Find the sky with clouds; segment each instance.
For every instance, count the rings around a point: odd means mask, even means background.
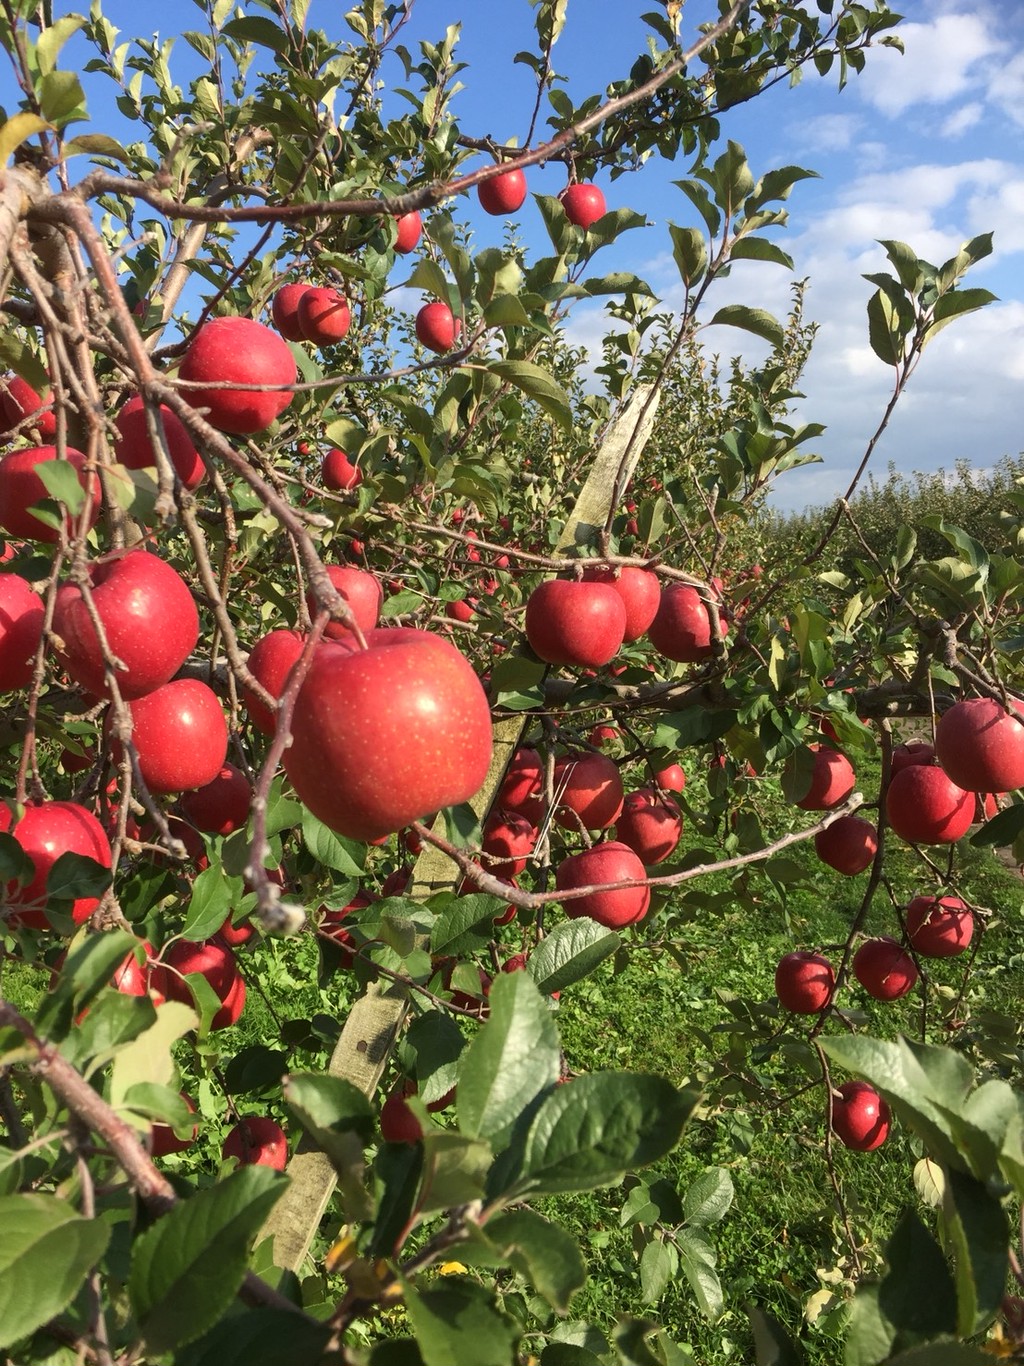
[[[868,347],[865,307],[872,288],[861,275],[886,268],[878,238],[902,238],[930,262],[943,262],[968,238],[993,230],[995,251],[971,273],[971,282],[992,289],[1000,301],[948,328],[931,344],[875,456],[875,472],[950,469],[961,459],[981,470],[1024,450],[1024,6],[1019,0],[903,0],[903,56],[885,47],[869,52],[866,69],[839,93],[835,74],[820,79],[812,70],[794,90],[782,85],[724,116],[722,132],[745,146],[754,174],[792,162],[817,171],[821,178],[798,183],[789,201],[790,225],[777,239],[795,260],[794,275],[770,263],[742,262],[708,302],[744,301],[786,315],[793,278],[808,278],[807,315],[820,325],[797,418],[828,426],[815,447],[824,463],[789,473],[778,485],[777,506],[796,508],[824,502],[844,490],[891,392],[892,373]],[[457,56],[467,64],[457,108],[465,130],[522,142],[533,104],[532,74],[513,54],[536,45],[529,0],[417,0],[401,40],[415,53],[420,39],[439,40],[451,23],[462,22]],[[650,227],[626,235],[606,256],[606,267],[635,270],[671,305],[681,298],[666,223],[694,224],[694,212],[672,181],[688,174],[689,165],[654,158],[637,173],[603,184],[610,206],[627,205],[646,213]],[[569,0],[566,30],[554,50],[554,63],[578,98],[619,77],[647,43],[641,15],[658,0]],[[131,0],[105,0],[103,9],[128,37],[160,30],[164,38],[203,23],[193,0],[166,0],[154,8]],[[718,326],[703,333],[709,349],[756,358],[765,347],[742,333]],[[579,307],[568,327],[573,340],[597,345],[606,325],[602,304]],[[457,210],[471,218],[478,246],[501,243],[504,226],[465,201]],[[538,210],[528,198],[518,229],[529,250],[547,250]],[[338,0],[311,0],[310,21],[343,39]],[[683,11],[683,42],[693,38],[697,23],[718,11],[712,0],[688,0]],[[563,166],[551,165],[529,172],[530,189],[556,194],[566,179]],[[194,74],[195,55],[181,42],[171,58],[176,78],[183,83]],[[389,57],[381,71],[386,81],[403,84],[397,59]]]

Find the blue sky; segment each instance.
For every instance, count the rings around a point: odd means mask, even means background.
[[[828,424],[816,448],[826,463],[791,473],[780,483],[776,500],[782,508],[822,502],[844,489],[888,397],[892,374],[867,347],[865,305],[872,288],[860,275],[885,268],[878,238],[906,239],[924,258],[941,262],[977,232],[995,231],[995,255],[976,270],[974,280],[998,294],[1000,302],[946,330],[930,348],[874,459],[877,474],[891,461],[901,470],[951,468],[959,458],[982,470],[1024,447],[1024,7],[1016,0],[906,0],[901,34],[907,55],[882,49],[869,54],[866,70],[839,93],[834,79],[809,73],[795,91],[783,86],[724,116],[723,133],[744,145],[755,174],[788,162],[815,169],[822,179],[796,185],[789,203],[791,225],[778,239],[795,260],[795,277],[809,277],[808,315],[821,325],[798,417]],[[413,51],[421,39],[437,41],[451,22],[463,24],[458,55],[468,66],[457,108],[464,130],[502,140],[524,139],[534,94],[530,70],[512,62],[515,51],[532,46],[534,9],[524,0],[418,0],[401,40]],[[609,268],[629,268],[644,277],[669,304],[678,299],[678,279],[668,246],[667,222],[693,223],[693,213],[672,181],[687,174],[687,164],[653,158],[639,173],[603,183],[610,207],[626,205],[645,212],[652,226],[627,235],[607,258]],[[570,0],[565,32],[553,52],[574,96],[598,90],[623,71],[644,46],[646,29],[638,17],[657,0]],[[104,0],[104,12],[127,36],[150,35],[157,23],[163,38],[203,23],[192,0],[165,0],[157,7],[131,0]],[[786,314],[792,279],[783,267],[750,262],[737,267],[711,302],[745,301]],[[568,324],[573,340],[596,346],[606,326],[601,305],[587,305]],[[706,345],[724,354],[758,355],[762,345],[729,328],[706,331]],[[310,21],[344,38],[340,0],[311,0]],[[502,241],[502,223],[478,212],[464,202],[481,246]],[[530,189],[555,194],[564,184],[564,168],[555,165],[529,172]],[[545,243],[537,208],[529,198],[518,218],[526,245]],[[684,41],[714,8],[707,0],[689,0],[683,11]],[[195,53],[179,42],[170,65],[181,84],[195,74]],[[398,85],[402,72],[393,58],[382,74]],[[78,8],[56,3],[57,13]]]

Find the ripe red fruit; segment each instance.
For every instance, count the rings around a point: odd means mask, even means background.
[[[239,973],[224,999],[220,1010],[214,1015],[210,1025],[210,1030],[217,1030],[228,1027],[236,1023],[242,1014],[246,999],[246,986],[245,980]]]
[[[447,303],[440,301],[433,301],[420,308],[415,317],[415,330],[416,336],[421,345],[430,350],[441,353],[451,350],[459,333],[459,324]]]
[[[222,1145],[222,1159],[235,1159],[238,1165],[263,1165],[277,1171],[284,1171],[287,1164],[287,1136],[279,1124],[268,1116],[253,1115],[242,1118],[229,1132]]]
[[[0,378],[0,438],[6,437],[13,429],[30,416],[35,420],[20,430],[24,433],[34,429],[43,441],[52,440],[56,434],[56,416],[53,410],[41,411],[46,400],[26,381],[18,375],[10,374]]]
[[[302,634],[294,630],[281,629],[271,631],[256,642],[248,656],[247,667],[254,678],[275,698],[279,698],[291,669],[302,653],[304,638]],[[267,735],[274,735],[276,728],[276,713],[272,711],[244,684],[242,690],[243,699],[251,720],[258,730]]]
[[[217,932],[217,937],[221,939],[229,946],[233,948],[239,947],[252,940],[255,930],[249,918],[244,918],[237,924],[233,922],[230,912]]]
[[[559,196],[568,219],[573,224],[586,230],[606,213],[606,203],[604,193],[595,185],[584,181],[568,185]]]
[[[43,601],[26,580],[14,573],[1,573],[0,578],[0,693],[28,685],[33,673],[34,659],[41,636],[45,611]]]
[[[483,828],[482,851],[485,857],[480,861],[488,871],[500,876],[513,876],[524,869],[536,843],[537,831],[531,821],[521,814],[497,809],[490,815]]]
[[[37,466],[58,458],[57,448],[51,445],[19,449],[0,458],[0,528],[12,537],[55,544],[59,538],[58,530],[45,524],[28,509],[51,497],[37,471]],[[90,527],[95,524],[100,512],[100,485],[96,474],[87,475],[84,471],[86,457],[79,451],[68,447],[63,458],[76,469],[80,486],[91,495]],[[73,532],[75,519],[69,516],[66,523],[69,534]]]
[[[939,898],[925,895],[914,898],[906,907],[906,928],[912,946],[919,955],[927,957],[952,957],[964,952],[971,943],[973,932],[973,914],[960,898],[949,896]]]
[[[658,652],[667,658],[678,662],[697,663],[713,656],[711,624],[707,607],[694,587],[678,583],[669,583],[662,589],[658,610],[648,629],[648,637]],[[725,618],[720,618],[722,630],[726,628]]]
[[[200,385],[226,383],[267,386],[263,389],[198,388],[184,390],[187,401],[196,409],[208,409],[207,419],[215,428],[228,433],[246,435],[265,430],[292,402],[293,394],[281,388],[295,383],[297,374],[296,362],[287,344],[276,332],[252,319],[240,317],[217,317],[206,323],[193,335],[180,367],[180,378]]]
[[[598,667],[610,662],[622,644],[626,623],[626,610],[622,597],[612,586],[603,583],[554,579],[543,582],[532,591],[526,605],[525,628],[531,648],[544,662],[582,667]]]
[[[578,830],[581,825],[588,830],[606,829],[616,822],[623,805],[623,785],[617,765],[609,757],[594,753],[561,756],[556,762],[554,773],[555,821],[568,830]]]
[[[153,947],[147,940],[141,940],[135,949],[129,952],[112,976],[111,983],[117,991],[126,995],[142,997],[149,995],[157,1005],[165,1001],[160,966],[155,964]]]
[[[133,738],[143,779],[152,794],[176,793],[204,786],[216,777],[224,764],[228,742],[227,724],[220,703],[211,688],[200,680],[178,678],[129,703],[133,724]]]
[[[125,667],[116,671],[117,684],[124,699],[136,699],[170,681],[199,640],[199,617],[192,594],[183,578],[168,563],[142,549],[125,552],[117,552],[90,566],[93,605],[104,629],[109,649]],[[57,655],[66,671],[95,697],[104,696],[107,691],[101,644],[80,587],[66,583],[57,592],[53,623],[55,632],[64,645]]]
[[[402,255],[412,252],[419,243],[422,233],[422,224],[420,212],[414,210],[396,218],[396,238],[394,246],[395,252]]]
[[[308,283],[290,283],[281,287],[274,296],[271,307],[272,317],[274,325],[284,338],[290,341],[299,342],[305,338],[298,316],[298,302],[311,287]]]
[[[120,463],[130,469],[151,468],[157,466],[157,458],[147,426],[145,404],[141,395],[134,395],[123,407],[115,420],[115,426],[119,434],[114,453]],[[206,468],[187,429],[174,412],[161,403],[159,407],[159,415],[170,460],[180,481],[186,489],[191,490],[198,486],[206,474]]]
[[[347,298],[336,289],[328,287],[310,287],[297,300],[297,320],[305,339],[320,346],[336,343],[346,337],[351,324],[351,312]]]
[[[605,583],[613,587],[622,599],[626,610],[626,625],[623,637],[624,643],[631,643],[645,634],[656,616],[661,602],[661,587],[657,575],[650,571],[626,565],[617,571],[606,568],[584,570],[584,581]]]
[[[616,839],[634,850],[646,866],[661,863],[674,852],[682,835],[682,819],[679,807],[673,799],[659,794],[652,788],[643,788],[625,795],[615,829]]]
[[[383,599],[383,592],[379,581],[373,574],[353,566],[341,565],[327,565],[326,570],[333,586],[345,601],[364,635],[376,627]],[[326,639],[347,642],[354,642],[352,631],[339,621],[330,621],[323,634]],[[307,595],[307,605],[312,615],[318,610],[318,604],[311,590]]]
[[[847,1082],[837,1088],[832,1101],[832,1130],[846,1147],[858,1151],[870,1151],[876,1149],[885,1141],[890,1129],[891,1113],[888,1104],[868,1083],[856,1080]]]
[[[821,860],[843,875],[852,876],[864,871],[872,862],[877,851],[877,833],[873,824],[865,819],[852,815],[842,817],[824,830],[815,835],[814,842],[816,853]]]
[[[777,965],[775,975],[775,992],[784,1009],[801,1014],[815,1014],[825,1008],[832,999],[836,983],[834,970],[828,960],[820,954],[799,949],[784,955]]]
[[[665,791],[674,791],[682,793],[686,785],[686,775],[678,763],[672,763],[658,770],[655,774],[655,783],[657,787]]]
[[[855,953],[852,966],[854,975],[867,992],[876,999],[887,1002],[899,999],[911,991],[918,980],[918,970],[911,955],[892,938],[883,937],[864,941]]]
[[[935,745],[938,762],[949,778],[961,788],[975,792],[1005,792],[1024,786],[1024,725],[993,698],[975,698],[958,702],[942,715],[936,727]]]
[[[411,1144],[419,1142],[423,1136],[422,1125],[409,1106],[405,1097],[400,1090],[395,1090],[385,1101],[381,1108],[380,1119],[381,1134],[385,1142]]]
[[[477,188],[479,201],[481,205],[488,214],[499,216],[507,215],[517,211],[525,201],[527,190],[526,178],[522,169],[514,168],[480,183]]]
[[[893,776],[906,767],[917,765],[932,765],[935,760],[935,748],[927,741],[910,741],[894,747],[892,752],[891,767],[891,775]]]
[[[351,462],[345,452],[337,448],[332,448],[323,459],[321,475],[324,486],[332,491],[347,491],[357,488],[362,482],[363,476],[359,467]]]
[[[974,818],[975,795],[957,786],[942,769],[933,766],[913,765],[902,770],[891,779],[886,798],[887,819],[895,833],[908,842],[931,844],[953,843],[960,839],[967,831]]]
[[[497,803],[502,809],[518,811],[530,816],[539,803],[543,780],[543,767],[539,753],[535,749],[524,746],[516,750],[505,772]]]
[[[599,843],[592,848],[566,858],[556,870],[556,888],[562,890],[613,884],[621,881],[644,879],[647,871],[634,851],[618,841]],[[600,890],[564,903],[566,915],[571,918],[588,917],[609,928],[616,929],[638,921],[646,914],[650,899],[649,887],[635,887],[615,890]]]
[[[199,831],[225,836],[247,824],[253,787],[243,772],[233,764],[225,763],[215,777],[207,784],[197,789],[183,793],[179,802],[182,813]]]
[[[813,765],[810,786],[806,794],[795,804],[803,810],[812,811],[830,810],[846,799],[854,789],[856,779],[853,768],[846,756],[826,746],[814,744],[808,747],[813,755]],[[787,760],[787,770],[791,766]]]
[[[367,650],[351,652],[327,642],[316,654],[299,693],[292,722],[293,743],[285,754],[285,768],[301,800],[337,833],[366,841],[399,830],[428,813],[472,798],[486,777],[492,750],[490,710],[485,693],[469,662],[448,641],[420,630],[394,628],[370,632]]]
[[[179,1138],[171,1126],[160,1123],[152,1123],[150,1131],[150,1152],[155,1159],[186,1150],[194,1143],[198,1135],[198,1125],[193,1125],[190,1137]],[[182,1098],[190,1113],[195,1113],[195,1107],[189,1098],[182,1093]]]
[[[217,938],[199,942],[176,940],[165,953],[162,960],[166,982],[165,991],[168,998],[187,1004],[192,1004],[192,997],[183,979],[189,975],[197,974],[204,977],[216,995],[223,1001],[234,986],[239,974],[234,954],[230,947]]]
[[[34,863],[34,875],[26,885],[8,883],[4,897],[6,904],[18,910],[12,922],[33,928],[47,928],[49,923],[42,908],[46,905],[46,884],[49,873],[62,853],[71,852],[83,855],[109,869],[112,864],[111,846],[101,824],[89,811],[76,803],[65,801],[48,801],[26,806],[21,818],[15,821],[8,805],[0,803],[0,832],[11,834]],[[76,924],[84,922],[99,905],[99,898],[83,897],[72,902],[71,915]]]
[[[445,606],[445,615],[450,619],[465,623],[470,622],[474,615],[474,610],[470,602],[466,598],[447,602]]]

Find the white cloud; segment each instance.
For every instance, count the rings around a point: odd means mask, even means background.
[[[853,146],[862,128],[863,120],[857,115],[845,113],[841,114],[817,114],[813,119],[790,123],[787,129],[787,150],[794,153],[844,151]]]
[[[861,96],[886,115],[895,116],[916,105],[949,103],[968,92],[980,78],[979,63],[999,50],[1000,42],[994,35],[996,26],[988,25],[978,12],[942,14],[928,23],[907,22],[899,26],[898,33],[906,49],[903,55],[892,49],[878,48],[858,80],[856,88]]]
[[[991,72],[988,84],[989,98],[1019,127],[1024,127],[1024,49],[1011,59]]]
[[[980,122],[984,113],[984,107],[981,102],[973,101],[962,106],[953,112],[943,123],[940,128],[940,136],[947,138],[956,138],[961,136]]]

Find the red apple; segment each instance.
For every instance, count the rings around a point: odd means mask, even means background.
[[[540,583],[531,593],[526,605],[525,628],[531,648],[544,662],[579,667],[599,667],[609,662],[621,647],[626,624],[626,610],[622,597],[610,584],[554,579]]]
[[[599,843],[592,848],[565,858],[556,871],[556,887],[560,890],[569,890],[593,885],[598,888],[622,881],[644,879],[647,871],[635,852],[619,841]],[[639,920],[647,913],[651,894],[646,886],[614,890],[599,890],[564,903],[565,912],[569,918],[588,917],[609,928],[616,929]]]
[[[615,827],[615,838],[635,851],[645,866],[661,863],[674,852],[682,835],[682,817],[677,803],[670,797],[661,795],[652,788],[644,788],[627,794]]]
[[[17,375],[11,374],[0,377],[0,438],[6,437],[27,418],[33,418],[32,422],[21,428],[23,434],[33,429],[43,441],[52,440],[56,434],[56,416],[53,410],[41,411],[46,401],[27,381]]]
[[[459,599],[445,603],[445,614],[449,619],[468,624],[474,617],[474,610],[470,602],[466,599]]]
[[[606,568],[584,570],[584,581],[607,583],[619,593],[626,609],[626,626],[623,638],[625,643],[632,643],[646,633],[658,612],[661,601],[661,587],[657,575],[647,570],[629,566],[614,570]]]
[[[937,897],[924,895],[913,898],[906,908],[906,928],[912,946],[919,955],[926,957],[952,957],[964,952],[971,943],[973,932],[973,914],[967,905],[959,898],[951,896]]]
[[[887,1002],[902,998],[912,990],[918,979],[918,970],[911,955],[893,939],[886,937],[864,940],[855,953],[852,966],[854,975],[867,992],[876,999]]]
[[[59,532],[35,516],[29,508],[51,497],[37,472],[37,466],[58,458],[57,448],[53,445],[17,449],[0,458],[0,529],[15,538],[52,543],[59,541]],[[79,451],[68,447],[63,458],[77,470],[79,484],[91,496],[90,527],[96,523],[101,506],[100,485],[96,474],[87,475],[84,471],[86,457]],[[66,523],[69,534],[73,532],[76,519],[69,516]]]
[[[228,742],[227,724],[220,703],[211,688],[200,680],[178,678],[129,703],[133,724],[133,738],[143,779],[152,794],[176,793],[204,786],[215,779],[225,762]]]
[[[454,345],[460,329],[459,323],[448,304],[441,301],[433,301],[420,308],[415,317],[415,330],[416,336],[421,345],[430,350],[441,353],[451,350]]]
[[[537,802],[541,794],[543,779],[543,766],[539,753],[531,747],[523,746],[516,750],[505,772],[497,804],[507,810],[520,811],[524,804]]]
[[[253,788],[243,772],[232,763],[225,763],[215,777],[207,784],[197,789],[183,793],[179,802],[183,815],[200,831],[225,836],[247,825]]]
[[[347,651],[328,642],[317,652],[299,693],[292,722],[293,744],[285,753],[285,768],[301,800],[337,833],[365,841],[393,832],[432,812],[467,800],[476,793],[487,774],[492,750],[491,719],[486,695],[470,664],[453,645],[440,637],[407,627],[371,631],[364,651]]]
[[[227,433],[245,435],[264,431],[291,404],[294,395],[285,387],[295,384],[297,374],[296,362],[286,342],[273,330],[251,319],[242,317],[216,317],[194,332],[180,367],[180,379],[200,385],[231,383],[264,386],[260,389],[198,388],[184,390],[187,401],[195,408],[208,410],[207,418],[211,425]]]
[[[14,573],[0,573],[0,693],[26,686],[32,678],[35,656],[41,636],[45,611],[43,601],[26,580]]]
[[[245,917],[237,923],[233,922],[230,912],[217,932],[217,937],[221,939],[231,948],[239,947],[249,942],[255,934],[255,930],[250,919]]]
[[[913,765],[903,769],[891,779],[886,798],[886,815],[894,832],[909,843],[941,844],[957,842],[967,831],[974,818],[975,804],[974,793],[966,791],[955,784],[942,769],[933,766]]]
[[[488,818],[483,827],[482,853],[486,856],[480,861],[488,871],[500,876],[512,876],[524,870],[537,838],[537,830],[529,819],[514,812],[496,809]]]
[[[104,629],[109,649],[125,667],[116,671],[117,684],[124,699],[136,699],[169,682],[195,647],[199,633],[199,619],[193,596],[184,580],[169,564],[147,551],[135,549],[125,552],[116,552],[90,566],[93,605]],[[101,643],[79,586],[66,583],[57,593],[53,626],[63,645],[57,656],[68,673],[94,696],[103,696],[107,691]]]
[[[420,1122],[409,1106],[403,1092],[399,1089],[391,1093],[381,1107],[380,1124],[382,1138],[389,1143],[415,1144],[421,1141],[423,1134]]]
[[[1024,785],[1024,725],[993,698],[975,698],[959,701],[941,716],[936,728],[935,745],[938,762],[947,775],[958,787],[975,792],[1008,792]]]
[[[351,323],[351,312],[347,298],[339,291],[330,287],[309,287],[298,299],[296,308],[297,320],[305,339],[319,346],[334,344],[343,339],[348,333]]]
[[[422,233],[422,222],[420,213],[414,210],[396,218],[396,239],[394,245],[395,252],[399,254],[407,254],[413,251],[419,243]]]
[[[26,885],[8,884],[4,895],[7,905],[18,910],[13,922],[33,928],[47,928],[49,923],[44,912],[47,877],[62,853],[71,852],[83,855],[109,869],[112,865],[112,853],[109,841],[99,820],[83,807],[70,801],[46,801],[26,806],[20,819],[15,820],[8,805],[0,802],[0,832],[11,834],[34,864],[34,874]],[[79,925],[98,908],[99,898],[83,897],[75,900],[71,907],[72,919]]]
[[[251,1115],[243,1118],[229,1131],[222,1145],[222,1156],[224,1160],[235,1159],[237,1165],[265,1165],[276,1171],[284,1171],[287,1164],[288,1155],[286,1134],[279,1124],[268,1116],[260,1115]]]
[[[112,976],[111,983],[119,993],[132,996],[150,996],[157,1005],[165,1000],[160,966],[154,963],[155,954],[152,946],[147,940],[141,940],[135,949],[129,952]]]
[[[324,486],[332,491],[349,491],[358,487],[362,482],[363,476],[359,467],[351,462],[345,452],[337,448],[332,448],[323,459],[321,475]]]
[[[586,230],[606,213],[606,203],[604,193],[595,185],[584,181],[568,185],[559,196],[567,217],[571,223]]]
[[[347,604],[363,634],[373,630],[377,624],[383,599],[383,592],[379,581],[373,574],[353,566],[341,565],[327,565],[326,570],[333,586]],[[324,637],[329,640],[352,642],[354,637],[350,629],[340,622],[331,620],[324,631]],[[311,590],[307,595],[307,605],[311,614],[315,613],[318,605]]]
[[[193,1125],[190,1136],[180,1139],[171,1126],[156,1122],[151,1125],[150,1134],[150,1153],[156,1159],[187,1150],[195,1141],[198,1135],[198,1125]],[[191,1100],[182,1093],[182,1097],[190,1113],[195,1113],[195,1107]]]
[[[482,182],[477,187],[480,204],[488,214],[499,216],[507,215],[517,211],[525,201],[527,190],[526,178],[522,169],[514,168]]]
[[[617,765],[609,757],[594,753],[564,755],[556,760],[554,773],[555,821],[564,828],[577,831],[581,826],[588,830],[606,829],[616,822],[623,805],[623,785]]]
[[[820,859],[837,871],[847,876],[854,876],[865,870],[872,862],[877,851],[877,834],[874,824],[853,814],[841,818],[814,836],[815,851]]]
[[[866,1082],[856,1080],[843,1083],[832,1096],[832,1130],[846,1147],[858,1151],[870,1151],[879,1147],[888,1136],[891,1119],[890,1109],[886,1101]]]
[[[673,791],[681,793],[685,790],[686,782],[685,772],[678,763],[672,763],[661,768],[655,774],[655,786],[664,791]]]
[[[311,287],[308,283],[290,283],[281,287],[274,295],[271,307],[273,324],[285,339],[295,342],[304,341],[305,337],[298,316],[298,302]]]
[[[818,811],[830,810],[844,801],[854,789],[856,780],[853,768],[846,756],[826,746],[813,744],[808,747],[813,756],[813,766],[810,786],[806,794],[795,803],[801,810]],[[787,760],[787,771],[792,765]]]
[[[935,748],[927,741],[910,741],[894,747],[892,752],[891,765],[891,775],[893,776],[906,767],[918,765],[932,765],[935,761]]]
[[[157,466],[157,458],[147,425],[145,404],[142,396],[137,394],[128,400],[114,421],[119,435],[114,450],[115,457],[124,467],[135,470]],[[196,488],[205,476],[206,468],[187,429],[174,412],[161,403],[158,411],[170,460],[181,483],[188,491]]]
[[[657,651],[667,658],[678,662],[697,663],[713,656],[712,634],[708,608],[694,587],[678,583],[669,583],[662,589],[658,610],[648,629],[648,637]],[[724,633],[727,622],[720,616],[721,627]]]
[[[162,956],[166,995],[170,999],[191,1005],[192,997],[184,980],[189,975],[198,974],[205,978],[217,996],[223,1000],[232,989],[238,976],[238,969],[233,950],[217,937],[199,942],[176,940]]]
[[[816,1014],[826,1007],[831,1001],[836,985],[835,973],[829,961],[820,954],[804,950],[797,950],[784,955],[777,965],[775,975],[775,992],[785,1010],[801,1014]]]
[[[301,654],[304,644],[304,636],[295,630],[279,629],[270,632],[258,640],[249,654],[247,666],[254,678],[275,698],[280,698],[288,675]],[[274,735],[276,728],[276,715],[255,694],[249,687],[243,685],[242,696],[251,720],[258,730],[267,735]]]
[[[613,745],[622,739],[621,732],[614,726],[603,724],[598,724],[592,728],[587,737],[588,744],[600,748],[606,744]]]

